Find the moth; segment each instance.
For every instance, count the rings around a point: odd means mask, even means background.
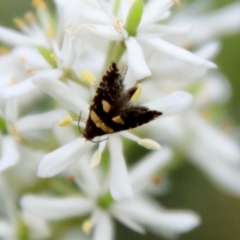
[[[123,78],[118,69],[116,63],[111,63],[109,68],[103,77],[96,91],[89,109],[90,110],[85,129],[82,133],[83,137],[87,140],[91,141],[94,137],[117,132],[134,128],[149,122],[153,120],[162,114],[161,112],[150,110],[147,107],[135,105],[130,104],[130,100],[133,95],[137,90],[138,86],[136,85],[127,90],[126,91],[123,82]]]

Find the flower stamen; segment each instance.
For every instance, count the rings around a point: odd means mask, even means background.
[[[138,144],[148,149],[153,150],[161,149],[161,146],[156,141],[149,139],[140,139],[138,142]]]
[[[69,126],[71,123],[72,125],[73,119],[70,115],[65,116],[63,119],[62,118],[59,122],[59,126],[64,127]]]
[[[82,70],[80,73],[81,76],[84,81],[91,85],[94,85],[96,81],[96,79],[94,75],[90,72],[86,70]]]
[[[92,232],[92,228],[93,228],[92,222],[89,220],[85,220],[82,225],[82,230],[88,235]]]
[[[32,4],[33,4],[34,7],[40,8],[44,8],[45,9],[47,7],[45,1],[43,0],[33,0]]]

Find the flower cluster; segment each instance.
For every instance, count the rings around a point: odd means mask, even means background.
[[[27,13],[24,18],[14,20],[21,31],[16,31],[0,26],[0,40],[9,50],[0,57],[0,141],[1,145],[0,168],[1,175],[0,183],[5,219],[0,222],[0,236],[4,239],[45,239],[51,235],[51,239],[89,239],[91,232],[93,240],[114,239],[114,219],[131,229],[142,234],[148,230],[167,238],[173,238],[200,225],[200,218],[196,213],[186,210],[167,210],[152,197],[168,190],[168,170],[174,160],[173,153],[177,151],[188,156],[189,160],[199,167],[221,188],[240,196],[240,172],[238,168],[240,161],[240,150],[235,140],[214,124],[214,107],[226,102],[230,95],[230,88],[227,81],[212,61],[220,49],[219,36],[236,32],[240,25],[239,4],[234,4],[207,15],[201,14],[198,10],[203,3],[198,2],[185,9],[177,9],[181,3],[176,0],[121,0],[68,0],[54,0],[57,17],[43,0],[34,0],[35,13]],[[104,135],[88,141],[80,134],[81,128],[85,128],[94,95],[103,76],[112,62],[116,63],[123,75],[126,89],[136,85],[136,90],[130,101],[162,113],[160,117],[138,128]],[[224,25],[217,25],[220,19],[225,19]],[[141,147],[151,150],[147,155]]]

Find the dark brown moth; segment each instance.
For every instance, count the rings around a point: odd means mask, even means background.
[[[136,85],[127,90],[124,89],[123,78],[119,72],[116,64],[112,63],[106,73],[103,77],[97,89],[94,97],[90,106],[90,110],[85,129],[82,134],[85,139],[91,141],[94,137],[117,132],[134,128],[149,122],[153,120],[162,114],[161,112],[150,110],[147,107],[135,105],[130,105],[130,100],[133,95],[137,91],[138,86]]]

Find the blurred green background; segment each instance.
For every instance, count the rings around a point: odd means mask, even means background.
[[[223,193],[214,187],[202,173],[186,162],[180,169],[172,173],[171,179],[172,181],[172,187],[169,193],[160,199],[161,203],[165,206],[171,209],[191,209],[197,212],[202,218],[202,222],[201,226],[191,232],[180,237],[181,240],[240,240],[240,199]],[[228,78],[232,85],[233,91],[233,95],[229,103],[229,114],[232,120],[236,125],[240,123],[240,113],[239,109],[240,93],[240,34],[235,35],[222,38],[222,50],[216,61],[220,69]],[[0,0],[0,24],[9,27],[14,27],[13,18],[23,16],[27,11],[32,10],[31,4],[32,0]],[[119,224],[117,228],[117,240],[123,239],[128,240],[141,239],[146,240],[148,239],[155,240],[162,238],[148,234],[143,236],[133,232]],[[218,8],[236,1],[226,0],[216,0],[212,1],[217,9]],[[182,0],[182,4],[189,2]]]

